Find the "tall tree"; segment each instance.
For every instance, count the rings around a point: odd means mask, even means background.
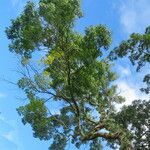
[[[150,101],[144,101],[146,100],[140,101],[142,100],[135,100],[137,101],[133,101],[133,103],[129,106],[124,106],[122,110],[115,116],[115,120],[119,122],[118,123],[123,125],[124,128],[129,130],[132,134],[132,142],[134,149],[139,150],[149,150],[150,146]]]
[[[28,104],[19,108],[18,111],[22,118],[24,124],[28,123],[32,126],[34,137],[45,140],[50,140],[53,142],[50,147],[51,150],[64,150],[69,140],[79,148],[82,144],[90,143],[90,150],[96,150],[101,149],[100,140],[104,139],[111,143],[116,143],[120,145],[120,149],[130,149],[130,142],[129,138],[130,134],[120,125],[114,120],[112,115],[115,111],[115,104],[124,101],[124,99],[116,93],[116,86],[112,85],[112,83],[116,78],[115,73],[111,71],[111,64],[103,57],[103,52],[108,49],[111,43],[111,32],[103,25],[92,26],[85,29],[84,35],[77,33],[74,29],[75,22],[78,18],[82,17],[82,13],[80,9],[80,0],[40,0],[37,7],[34,3],[28,2],[22,13],[17,19],[13,20],[11,26],[6,29],[7,36],[11,41],[10,50],[21,57],[21,64],[26,69],[26,73],[22,73],[23,77],[18,82],[18,86],[25,91],[29,102]],[[50,106],[54,101],[58,104],[63,103],[62,107],[59,109],[58,113],[52,113],[50,109],[54,109]],[[39,59],[41,68],[37,70],[30,63],[34,56]],[[42,53],[42,57],[37,56],[37,52]]]
[[[112,60],[116,59],[120,57],[121,58],[125,56],[127,56],[134,66],[135,64],[137,69],[137,72],[141,70],[140,69],[147,66],[148,68],[148,74],[146,74],[143,80],[144,83],[146,83],[147,87],[143,88],[141,88],[141,91],[146,92],[144,93],[149,94],[150,92],[150,67],[149,69],[150,65],[150,25],[148,28],[147,26],[145,33],[143,34],[135,33],[131,34],[129,39],[121,42],[121,43],[118,47],[114,48],[114,50],[110,53],[110,57]]]
[[[149,101],[141,100],[136,100],[129,106],[124,106],[122,110],[116,115],[114,119],[120,124],[122,124],[125,129],[129,130],[132,134],[131,139],[134,149],[141,150],[148,150],[150,147],[150,99]],[[143,88],[141,88],[141,91],[144,92],[149,95],[150,93],[150,69],[149,71],[150,63],[150,27],[147,27],[145,32],[144,34],[134,33],[130,35],[129,39],[121,42],[121,43],[118,47],[114,48],[112,52],[110,54],[110,59],[113,60],[124,57],[128,57],[132,64],[136,66],[136,69],[138,73],[142,68],[147,68],[148,73],[144,74],[144,78],[143,81],[147,86]]]

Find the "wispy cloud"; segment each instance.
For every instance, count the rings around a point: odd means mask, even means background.
[[[8,140],[14,142],[15,142],[14,139],[15,141],[14,136],[14,131],[9,131],[11,132],[4,133],[2,136]]]
[[[0,131],[0,145],[4,145],[2,146],[7,149],[7,147],[11,148],[8,146],[13,145],[14,149],[17,150],[21,150],[23,149],[22,146],[21,142],[20,142],[18,133],[17,128],[17,123],[14,121],[7,120],[5,117],[1,116],[0,117],[0,128],[4,129]]]
[[[13,7],[15,8],[19,6],[19,7],[24,5],[25,0],[11,0],[12,6]]]
[[[11,0],[11,5],[14,10],[15,8],[15,12],[19,15],[23,10],[23,8],[29,0],[16,0]],[[30,0],[31,1],[36,3],[39,1],[37,0]]]
[[[127,0],[125,1],[121,1],[120,5],[119,3],[119,8],[120,22],[123,27],[123,29],[127,34],[131,34],[133,32],[142,32],[149,24],[150,26],[150,12],[149,8],[150,4],[150,0]]]
[[[117,64],[116,65],[117,70],[121,77],[127,77],[131,75],[130,65],[129,67],[129,65],[124,67],[124,66]]]
[[[12,5],[14,8],[17,4],[18,6],[18,2],[19,4],[20,0],[11,0]]]

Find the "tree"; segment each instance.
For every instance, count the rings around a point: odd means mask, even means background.
[[[129,130],[132,134],[131,138],[132,140],[133,147],[138,150],[148,150],[150,147],[150,111],[149,113],[150,107],[150,101],[140,100],[136,100],[129,106],[124,106],[122,110],[116,115],[113,115],[116,117],[114,118],[120,125],[122,124],[125,129]],[[134,66],[135,64],[138,72],[143,68],[147,66],[149,67],[150,59],[150,27],[147,27],[145,33],[143,34],[135,33],[131,34],[128,40],[124,41],[122,41],[120,45],[113,50],[110,54],[109,59],[113,60],[127,56]],[[150,73],[148,72],[149,73],[144,76],[143,82],[146,83],[147,87],[143,88],[141,88],[141,91],[147,93],[145,94],[150,94]]]
[[[121,58],[125,56],[128,56],[133,65],[136,65],[137,69],[137,72],[140,71],[141,68],[150,64],[150,27],[147,27],[145,33],[143,34],[135,33],[131,34],[129,39],[125,41],[122,41],[120,45],[113,50],[110,54],[110,59],[113,60],[118,58],[119,57]],[[141,88],[141,92],[142,91],[148,94],[150,93],[150,72],[147,73],[149,74],[146,74],[143,80],[143,82],[147,84],[147,87],[145,88]]]
[[[129,130],[132,134],[132,141],[134,148],[134,149],[139,150],[149,150],[150,146],[150,101],[144,101],[146,100],[140,101],[142,100],[135,100],[130,106],[126,106],[115,116],[115,120],[118,121],[119,124],[123,124],[124,128]]]
[[[90,143],[90,150],[101,149],[100,140],[104,139],[113,144],[119,144],[121,149],[130,149],[130,133],[119,124],[115,120],[112,115],[115,111],[115,104],[123,102],[125,100],[116,92],[116,88],[112,83],[116,78],[116,74],[111,71],[111,65],[108,60],[102,55],[111,46],[111,33],[104,25],[93,26],[86,28],[84,35],[80,34],[74,30],[74,24],[76,20],[83,16],[80,7],[80,0],[40,0],[39,5],[36,7],[34,3],[28,2],[22,13],[17,19],[13,20],[11,26],[6,29],[7,38],[11,40],[10,50],[21,57],[21,63],[26,71],[25,73],[20,71],[24,76],[18,81],[18,86],[25,91],[29,102],[27,105],[18,108],[18,113],[22,116],[22,120],[24,124],[28,123],[33,127],[34,137],[44,140],[50,140],[53,142],[50,147],[51,150],[55,149],[64,150],[69,140],[79,148],[82,144]],[[59,113],[51,113],[51,104],[54,102],[58,103],[63,103],[62,107],[59,109]],[[34,57],[38,58],[39,62],[38,69],[31,65],[31,62]],[[36,53],[42,53],[42,58]]]

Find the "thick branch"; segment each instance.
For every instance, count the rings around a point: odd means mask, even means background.
[[[116,132],[118,133],[103,133],[97,132],[95,133],[86,135],[82,140],[84,141],[88,140],[92,140],[97,138],[100,137],[107,139],[116,139],[116,140],[120,138],[120,133]]]

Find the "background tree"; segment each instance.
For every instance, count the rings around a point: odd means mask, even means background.
[[[138,150],[144,150],[142,149],[148,150],[150,147],[150,111],[149,113],[150,105],[150,101],[140,100],[136,100],[130,106],[126,106],[115,116],[115,120],[121,125],[122,124],[124,128],[129,130],[132,134],[132,139],[133,147]],[[145,94],[150,94],[150,74],[149,70],[150,64],[150,27],[147,27],[145,33],[143,34],[135,33],[131,34],[128,40],[124,41],[122,41],[120,45],[113,50],[110,54],[110,59],[113,60],[127,56],[132,63],[132,64],[136,66],[137,70],[138,73],[142,68],[148,68],[148,74],[145,74],[143,81],[145,83],[146,83],[147,87],[143,88],[141,88],[141,91],[147,93]]]
[[[18,86],[25,91],[29,102],[28,104],[19,108],[18,111],[22,118],[24,124],[28,123],[32,126],[34,137],[45,140],[52,140],[53,142],[50,147],[51,150],[54,149],[64,150],[69,140],[79,148],[81,144],[90,143],[90,149],[101,149],[100,140],[104,139],[111,143],[116,143],[120,145],[120,149],[130,149],[129,133],[120,125],[115,121],[112,115],[115,111],[115,104],[124,101],[124,99],[116,93],[116,87],[111,84],[116,79],[116,75],[111,70],[111,64],[104,58],[103,54],[109,47],[111,43],[111,33],[105,26],[101,25],[86,28],[84,34],[82,35],[74,31],[74,24],[76,20],[82,16],[79,0],[40,0],[38,6],[35,6],[34,3],[28,2],[20,16],[14,20],[9,28],[6,29],[7,36],[11,41],[10,50],[21,57],[21,63],[26,72],[19,71],[23,76],[18,82]],[[57,113],[52,113],[51,110],[52,109],[51,104],[54,102],[63,104]],[[31,65],[33,58],[38,59],[38,69]],[[37,53],[38,51],[42,56]]]
[[[150,146],[150,101],[144,101],[146,100],[140,101],[142,100],[135,100],[130,106],[126,106],[115,116],[115,120],[119,122],[118,123],[123,125],[125,129],[128,129],[132,134],[132,142],[134,149],[139,150],[149,150]]]
[[[145,33],[143,34],[135,33],[131,34],[129,39],[121,42],[121,43],[118,47],[114,48],[114,49],[110,54],[110,59],[112,59],[113,60],[119,58],[117,57],[123,58],[121,57],[127,56],[134,66],[135,64],[137,68],[137,71],[140,71],[141,68],[145,66],[146,67],[147,65],[149,71],[150,69],[150,27],[147,27]],[[148,94],[149,94],[150,90],[150,72],[147,73],[149,74],[146,74],[143,80],[144,83],[146,83],[147,87],[143,88],[141,88],[141,92],[142,91]]]

